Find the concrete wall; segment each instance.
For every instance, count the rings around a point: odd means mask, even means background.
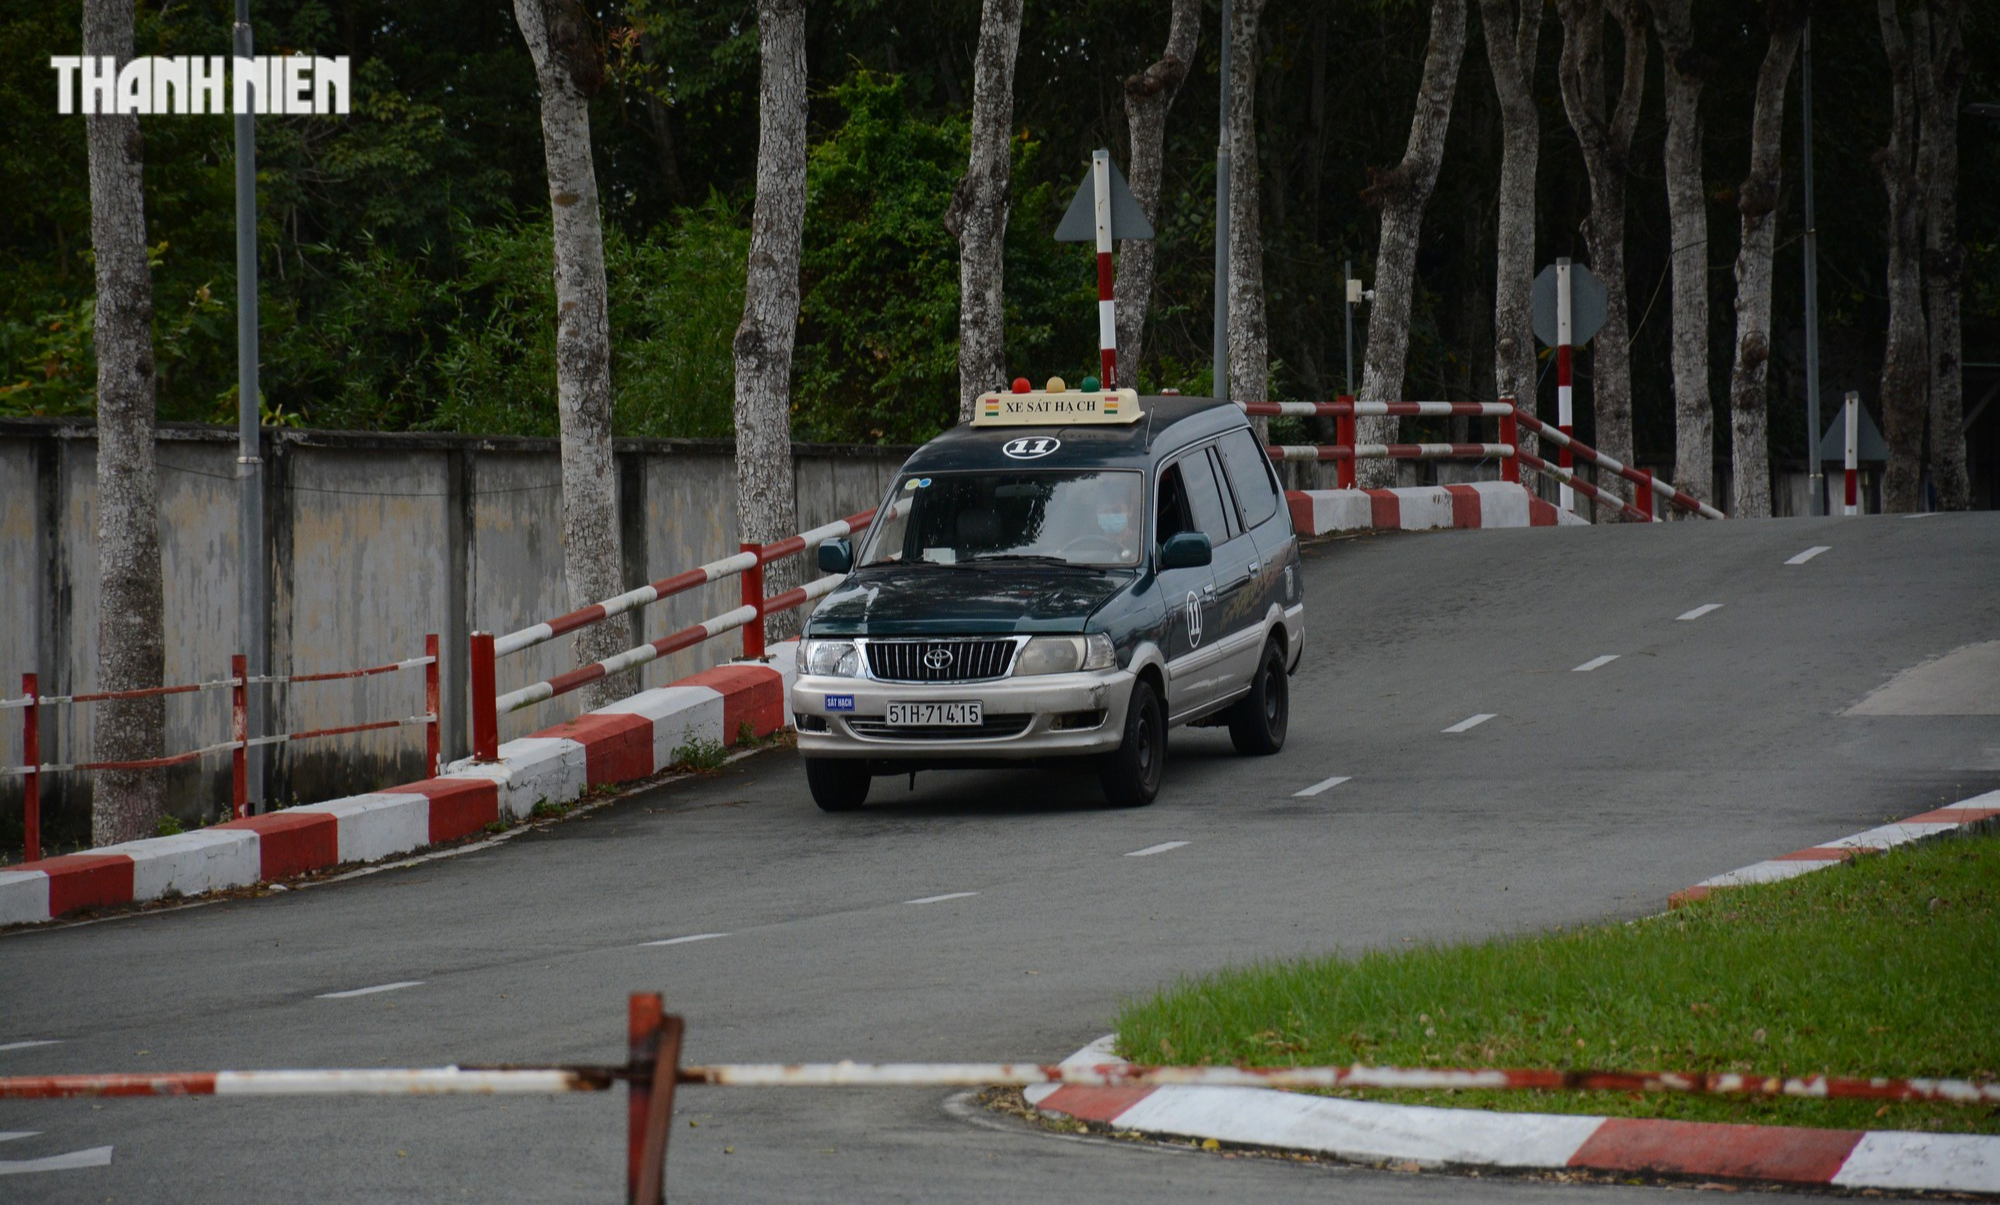
[[[471,630],[508,632],[572,609],[563,580],[559,459],[554,441],[272,430],[264,433],[271,618],[266,638],[272,673],[289,674],[360,668],[420,655],[427,632],[442,636],[446,756],[468,751],[464,648]],[[45,695],[96,689],[95,440],[88,422],[0,421],[0,697],[18,696],[22,672],[36,672]],[[222,680],[240,646],[234,431],[175,425],[161,431],[158,448],[168,683]],[[737,551],[733,446],[726,441],[620,441],[617,450],[626,581],[633,586]],[[273,747],[266,776],[266,798],[310,802],[422,776],[423,728],[408,727]],[[272,688],[272,729],[292,731],[414,716],[424,711],[420,670],[363,679]],[[796,454],[801,528],[870,508],[879,501],[909,449],[800,445]],[[740,604],[733,579],[657,604],[622,622],[636,643],[666,635]],[[227,739],[230,720],[226,690],[167,699],[167,747],[175,752]],[[185,818],[215,815],[228,801],[228,757],[167,771],[171,809]],[[51,774],[42,794],[45,831],[66,839],[88,831],[88,775]],[[43,708],[43,760],[62,764],[90,758],[89,707]],[[574,667],[570,639],[561,638],[500,662],[499,687],[508,690]],[[640,671],[641,687],[659,686],[737,653],[741,642],[728,637],[657,661]],[[503,740],[575,715],[575,695],[501,718]],[[19,835],[23,780],[0,776],[0,833]],[[20,710],[0,712],[0,765],[21,763]]]

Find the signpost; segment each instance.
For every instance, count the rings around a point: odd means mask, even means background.
[[[1569,258],[1558,258],[1554,265],[1543,269],[1532,285],[1532,325],[1537,338],[1557,351],[1558,428],[1564,435],[1573,435],[1572,348],[1578,344],[1587,343],[1606,320],[1606,298],[1604,290],[1585,265],[1573,265]],[[1574,495],[1570,484],[1560,486],[1560,501],[1564,510],[1574,510]],[[1559,452],[1559,466],[1573,469],[1573,454],[1566,444]]]
[[[1106,390],[1117,390],[1115,299],[1113,290],[1112,239],[1153,239],[1154,231],[1106,149],[1094,150],[1091,168],[1057,228],[1055,240],[1074,242],[1094,241],[1096,247],[1102,387]]]

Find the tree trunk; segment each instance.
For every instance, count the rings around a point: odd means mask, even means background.
[[[1962,39],[1964,0],[1932,0],[1915,14],[1919,139],[1918,179],[1924,188],[1925,245],[1922,269],[1928,300],[1930,469],[1938,510],[1964,510],[1971,505],[1963,428],[1963,375],[1961,361],[1960,299],[1966,268],[1966,253],[1957,236],[1956,213],[1958,107],[1967,66]]]
[[[1261,169],[1256,136],[1256,95],[1259,54],[1259,24],[1266,0],[1233,0],[1231,87],[1228,109],[1232,162],[1229,194],[1230,232],[1228,304],[1229,382],[1230,398],[1240,401],[1269,401],[1268,360],[1269,333],[1264,292],[1261,228]],[[1261,444],[1268,423],[1265,419],[1253,422]]]
[[[1157,221],[1166,116],[1186,78],[1198,40],[1201,0],[1174,0],[1167,46],[1161,60],[1124,82],[1124,104],[1129,130],[1128,182],[1139,207],[1151,221]],[[1137,388],[1144,330],[1155,275],[1156,245],[1155,240],[1121,240],[1114,293],[1117,303],[1117,343],[1121,373]]]
[[[1921,479],[1921,446],[1927,406],[1928,340],[1922,308],[1921,247],[1924,214],[1917,177],[1918,109],[1911,52],[1900,25],[1895,0],[1878,0],[1878,16],[1892,84],[1892,117],[1889,141],[1876,158],[1888,197],[1887,281],[1889,313],[1880,395],[1889,460],[1881,486],[1884,511],[1905,512],[1917,509]]]
[[[152,343],[152,296],[147,258],[140,123],[135,115],[86,116],[96,299],[99,646],[97,690],[120,691],[159,687],[164,680],[163,609],[154,435],[155,367]],[[101,771],[95,776],[91,842],[100,846],[154,835],[163,801],[162,771]],[[141,760],[164,755],[163,700],[158,696],[96,703],[92,760]],[[84,9],[84,54],[116,57],[121,64],[134,56],[134,0],[88,0]]]
[[[1589,183],[1591,206],[1584,230],[1592,271],[1605,290],[1606,318],[1592,341],[1592,393],[1596,446],[1608,456],[1631,465],[1633,443],[1629,321],[1624,260],[1625,188],[1629,152],[1643,96],[1646,52],[1645,15],[1635,0],[1558,0],[1557,9],[1565,33],[1558,74],[1565,108],[1577,136]],[[1623,67],[1618,100],[1608,122],[1605,115],[1604,20],[1607,13],[1619,24],[1623,37]],[[1621,515],[1616,506],[1592,506],[1597,522],[1616,522]]]
[[[1022,19],[1022,0],[984,0],[974,73],[974,93],[968,170],[957,186],[943,221],[960,245],[960,422],[969,421],[979,393],[1001,387],[1007,378],[1004,342],[1004,244],[1011,200],[1011,124],[1013,109],[1013,79]]]
[[[1456,81],[1466,42],[1466,0],[1433,0],[1430,23],[1431,33],[1405,157],[1398,165],[1385,171],[1371,170],[1371,182],[1361,197],[1383,211],[1375,270],[1375,299],[1369,317],[1361,401],[1397,400],[1402,390],[1407,355],[1417,242],[1424,212],[1440,168]],[[1356,476],[1363,487],[1378,488],[1395,484],[1396,466],[1392,460],[1359,461]],[[1362,418],[1357,425],[1360,442],[1393,442],[1398,423],[1395,418]]]
[[[1670,225],[1672,289],[1672,365],[1676,418],[1675,485],[1702,501],[1713,501],[1713,416],[1709,380],[1708,234],[1703,176],[1703,131],[1699,106],[1702,90],[1715,62],[1695,46],[1691,28],[1691,0],[1650,0],[1663,53],[1667,124],[1663,154]]]
[[[621,556],[611,432],[612,400],[606,289],[599,201],[593,166],[588,102],[604,78],[601,55],[580,0],[514,0],[514,11],[536,67],[553,222],[554,276],[557,305],[557,374],[566,575],[572,607],[580,608],[621,593]],[[630,629],[621,623],[599,623],[578,630],[574,643],[579,665],[603,659],[626,648]],[[633,675],[625,674],[584,687],[584,707],[595,708],[629,693]]]
[[[1537,399],[1537,364],[1532,323],[1532,289],[1535,272],[1536,196],[1539,144],[1539,116],[1533,91],[1543,7],[1540,0],[1481,0],[1485,41],[1499,105],[1502,128],[1502,161],[1497,205],[1494,369],[1498,391],[1534,412]],[[1536,451],[1534,436],[1523,427],[1519,438],[1525,451]]]
[[[1735,268],[1737,321],[1730,389],[1732,481],[1731,516],[1739,518],[1769,517],[1772,511],[1767,429],[1766,381],[1771,348],[1770,323],[1773,252],[1780,190],[1783,113],[1786,85],[1811,5],[1801,0],[1774,0],[1765,13],[1770,42],[1756,82],[1749,171],[1737,192],[1741,219],[1741,244]]]
[[[786,537],[799,530],[790,433],[790,376],[800,303],[799,282],[801,240],[806,200],[807,113],[804,0],[758,0],[761,55],[759,143],[756,192],[743,317],[734,338],[737,495],[739,521],[745,541],[764,544]],[[798,557],[770,564],[765,585],[767,597],[791,588],[801,580]],[[767,620],[770,635],[780,639],[800,630],[800,610],[794,609]]]

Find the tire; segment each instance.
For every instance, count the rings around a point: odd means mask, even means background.
[[[1260,756],[1278,753],[1285,743],[1289,720],[1289,681],[1283,652],[1275,638],[1265,643],[1249,694],[1233,706],[1228,713],[1228,725],[1233,745],[1239,754]]]
[[[1152,803],[1161,784],[1166,756],[1166,728],[1164,712],[1157,693],[1149,682],[1143,678],[1134,682],[1127,707],[1122,742],[1117,750],[1104,755],[1100,767],[1101,786],[1110,804],[1119,807],[1139,807]]]
[[[807,758],[805,762],[807,780],[814,802],[825,812],[843,812],[857,810],[863,805],[869,791],[871,776],[866,762],[856,760]]]

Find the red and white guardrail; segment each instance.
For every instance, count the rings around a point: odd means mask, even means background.
[[[232,655],[230,677],[213,681],[120,691],[48,695],[40,693],[38,674],[23,674],[21,698],[0,699],[0,710],[23,710],[23,766],[0,766],[0,775],[24,775],[25,862],[36,862],[41,858],[40,789],[43,774],[76,771],[163,769],[192,762],[208,755],[225,751],[232,752],[232,818],[248,816],[247,752],[249,748],[414,725],[425,725],[427,762],[431,776],[438,772],[440,763],[438,637],[434,633],[425,637],[425,655],[363,669],[287,675],[249,675],[244,655]],[[227,689],[232,695],[232,737],[228,740],[157,758],[59,763],[41,761],[40,708],[184,694]],[[248,723],[248,688],[255,685],[312,683],[360,678],[418,668],[424,669],[425,713],[412,717],[266,735],[251,735]]]
[[[0,1099],[55,1099],[166,1096],[399,1096],[552,1094],[607,1091],[622,1082],[630,1088],[627,1116],[627,1199],[636,1204],[662,1202],[666,1152],[677,1085],[781,1088],[931,1088],[1076,1086],[1118,1089],[1186,1086],[1309,1089],[1596,1091],[1931,1102],[1974,1105],[2000,1104],[2000,1085],[1988,1080],[1545,1069],[1464,1069],[1345,1066],[1270,1067],[998,1062],[934,1063],[757,1063],[680,1066],[683,1019],[664,1013],[662,996],[638,993],[628,998],[628,1059],[623,1065],[457,1066],[426,1068],[173,1072],[0,1077]]]
[[[764,567],[825,540],[845,537],[869,528],[877,513],[873,508],[765,545],[743,543],[738,553],[499,637],[478,631],[471,635],[469,672],[473,717],[473,756],[482,762],[499,759],[498,717],[539,703],[741,628],[746,660],[765,657],[764,617],[794,608],[831,591],[841,578],[836,574],[769,598],[764,597]],[[741,606],[664,637],[504,694],[496,689],[496,659],[661,600],[732,576],[741,580]]]

